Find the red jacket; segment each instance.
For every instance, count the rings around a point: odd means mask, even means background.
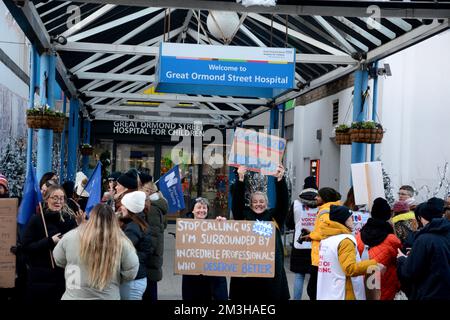
[[[381,275],[381,296],[380,300],[393,300],[396,294],[400,289],[400,283],[397,274],[397,249],[402,248],[401,241],[393,234],[389,234],[383,242],[375,247],[369,248],[369,258],[374,259],[378,262],[386,266],[386,272]],[[358,250],[361,255],[364,250],[364,244],[362,241],[359,232],[356,236]]]

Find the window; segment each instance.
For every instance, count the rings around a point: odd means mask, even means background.
[[[333,110],[332,121],[332,125],[334,125],[338,124],[339,112],[339,100],[335,100],[334,102],[333,100]]]

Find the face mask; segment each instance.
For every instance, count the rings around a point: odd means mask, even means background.
[[[155,201],[159,200],[159,194],[157,193],[153,193],[153,194],[149,196],[150,201]]]

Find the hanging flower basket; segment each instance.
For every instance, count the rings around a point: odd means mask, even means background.
[[[93,154],[93,147],[91,145],[87,144],[83,144],[82,146],[81,144],[80,150],[81,154],[85,156],[89,156]]]
[[[37,105],[33,108],[27,110],[27,117],[26,121],[29,128],[36,129],[48,129],[53,130],[56,132],[62,132],[64,128],[65,114],[60,112],[54,111],[49,109],[48,105],[42,106]]]
[[[335,128],[335,140],[338,145],[350,145],[352,142],[350,136],[350,127],[344,124],[341,124]]]
[[[374,144],[381,143],[384,133],[383,129],[381,124],[370,121],[364,122],[354,122],[351,127],[350,132],[351,140],[352,142],[363,143]]]

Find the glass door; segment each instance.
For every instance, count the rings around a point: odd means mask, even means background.
[[[155,171],[155,147],[151,145],[122,144],[117,144],[116,155],[116,171],[125,172],[132,168],[136,168],[138,170],[149,174],[153,176]]]

